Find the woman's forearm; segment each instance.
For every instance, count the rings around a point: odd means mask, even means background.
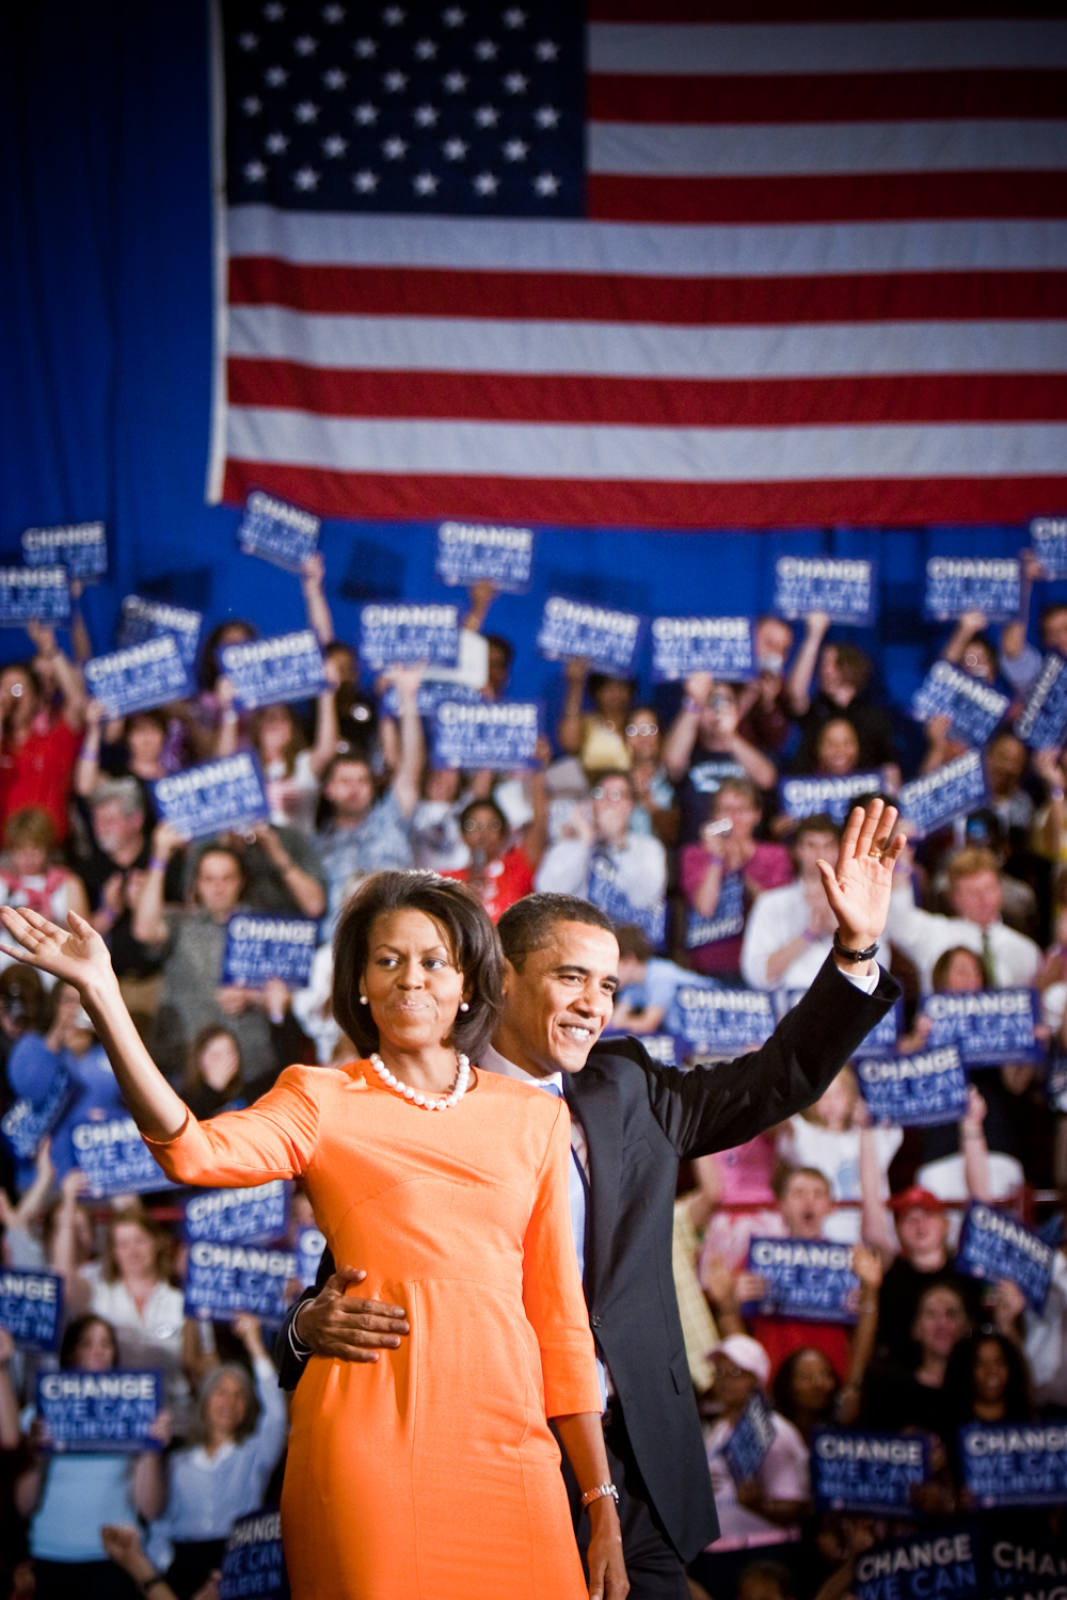
[[[180,1132],[188,1117],[187,1106],[171,1087],[149,1054],[129,1014],[114,974],[94,974],[81,988],[82,1001],[108,1056],[125,1103],[140,1131],[157,1140],[167,1140]]]

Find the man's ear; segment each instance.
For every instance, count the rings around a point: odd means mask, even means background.
[[[516,977],[516,971],[509,959],[505,957],[503,963],[501,985],[501,992],[502,996],[506,996],[512,983]]]

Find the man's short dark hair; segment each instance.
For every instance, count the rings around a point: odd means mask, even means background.
[[[621,957],[631,957],[642,963],[651,960],[654,954],[654,947],[642,929],[633,924],[624,924],[615,929]]]
[[[842,679],[858,693],[863,691],[869,682],[872,674],[872,664],[870,658],[859,646],[847,641],[833,644],[835,652],[837,669]]]
[[[500,918],[497,927],[505,956],[517,972],[522,970],[529,955],[549,943],[553,928],[560,923],[579,923],[602,929],[615,936],[615,929],[610,919],[588,901],[575,896],[558,893],[534,893],[523,897],[507,909]]]
[[[799,821],[794,834],[794,843],[798,842],[804,835],[812,833],[828,834],[839,840],[841,835],[841,830],[828,813],[818,813],[803,818]]]
[[[378,1031],[369,1007],[360,1003],[360,981],[368,964],[372,925],[379,915],[408,910],[421,912],[442,928],[454,963],[464,976],[469,1011],[458,1014],[449,1042],[476,1061],[495,1027],[500,1001],[502,958],[496,931],[480,902],[464,885],[429,872],[396,870],[376,872],[362,882],[343,908],[334,939],[333,1015],[341,1028],[364,1055],[378,1048]]]

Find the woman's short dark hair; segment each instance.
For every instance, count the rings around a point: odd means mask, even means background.
[[[1013,1340],[997,1329],[987,1326],[961,1338],[952,1350],[947,1363],[943,1389],[954,1420],[961,1424],[973,1421],[976,1396],[974,1373],[980,1347],[990,1342],[997,1346],[1006,1365],[1007,1376],[1003,1400],[1005,1420],[1024,1421],[1032,1414],[1030,1376],[1026,1359]]]
[[[443,929],[455,966],[463,973],[469,1010],[458,1014],[449,1041],[476,1062],[495,1026],[500,1002],[502,955],[497,933],[482,905],[464,885],[425,871],[382,871],[369,876],[357,889],[343,909],[334,940],[334,968],[332,1007],[335,1020],[360,1051],[367,1053],[378,1048],[378,1031],[368,1007],[360,1003],[360,982],[368,964],[371,932],[376,917],[399,911],[419,911]]]
[[[840,1381],[829,1357],[818,1346],[808,1345],[795,1350],[786,1357],[774,1378],[772,1389],[774,1409],[795,1424],[799,1411],[794,1388],[795,1372],[801,1358],[813,1352],[823,1360],[833,1379],[833,1387],[826,1401],[825,1414],[830,1416],[840,1387]]]
[[[119,1365],[119,1348],[114,1326],[104,1318],[94,1313],[86,1313],[72,1320],[67,1326],[63,1334],[59,1354],[59,1366],[63,1369],[73,1368],[78,1346],[88,1329],[92,1326],[98,1324],[106,1329],[110,1339],[112,1350],[112,1367]]]
[[[487,810],[492,814],[503,834],[507,835],[510,830],[510,826],[506,814],[497,802],[490,797],[473,799],[462,810],[459,817],[460,830],[465,830],[469,819],[480,810]]]

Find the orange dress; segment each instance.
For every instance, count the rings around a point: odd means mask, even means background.
[[[293,1600],[582,1600],[586,1594],[555,1443],[545,1416],[600,1410],[594,1355],[570,1228],[568,1195],[569,1117],[560,1099],[492,1074],[480,1073],[462,1101],[443,1113],[415,1107],[379,1081],[368,1064],[355,1062],[339,1068],[290,1067],[254,1106],[200,1123],[193,1116],[174,1140],[148,1143],[167,1174],[184,1183],[243,1186],[301,1174],[336,1263],[368,1272],[354,1293],[404,1307],[412,1331],[396,1350],[381,1350],[376,1364],[312,1358],[295,1394],[282,1505],[283,1534]]]

